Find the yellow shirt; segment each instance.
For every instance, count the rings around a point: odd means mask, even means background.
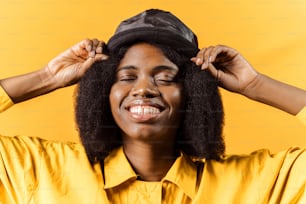
[[[195,162],[182,152],[161,182],[147,182],[136,180],[137,176],[126,158],[122,148],[115,149],[105,160],[102,168],[99,162],[91,166],[81,144],[55,142],[23,136],[13,137],[0,136],[0,203],[16,203],[71,204],[120,203],[155,203],[187,203],[200,204],[205,203],[214,204],[241,203],[245,204],[266,203],[306,203],[306,151],[296,148],[291,148],[273,155],[266,150],[257,151],[249,155],[235,155],[226,157],[220,161],[202,160]],[[0,111],[4,110],[13,104],[3,90],[0,89]]]

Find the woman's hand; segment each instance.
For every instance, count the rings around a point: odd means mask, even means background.
[[[29,73],[22,75],[0,80],[0,84],[11,98],[13,102],[18,103],[40,95],[45,94],[54,90],[60,88],[74,84],[79,80],[95,61],[106,59],[109,56],[103,55],[103,50],[104,42],[95,39],[91,40],[87,39],[78,43],[60,54],[49,62],[47,66],[39,70]]]
[[[104,42],[96,39],[91,40],[85,39],[65,51],[50,61],[46,67],[45,66],[45,70],[53,79],[55,84],[59,87],[63,87],[74,84],[81,78],[88,69],[95,61],[107,59],[108,56],[103,53]]]
[[[247,88],[256,78],[259,75],[247,61],[247,60],[234,49],[226,46],[211,46],[210,47],[201,49],[198,53],[196,57],[190,59],[199,66],[201,66],[201,69],[204,70],[208,69],[212,75],[218,79],[220,86],[230,91],[235,92],[246,95]]]
[[[306,106],[306,91],[273,79],[257,72],[253,68],[235,49],[225,46],[210,46],[212,47],[205,48],[199,51],[196,57],[190,58],[193,62],[200,66],[202,70],[208,70],[212,75],[218,79],[220,86],[230,91],[242,94],[250,98],[259,102],[264,103],[287,112],[294,115],[298,113],[302,108]]]

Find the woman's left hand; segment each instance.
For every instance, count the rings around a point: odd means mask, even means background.
[[[306,91],[273,79],[257,72],[237,50],[226,46],[210,46],[212,47],[204,48],[199,51],[196,57],[190,58],[193,62],[200,66],[202,70],[208,70],[212,75],[218,79],[220,86],[230,91],[242,94],[253,100],[270,105],[274,107],[289,113],[295,115],[306,105]]]
[[[208,70],[212,75],[218,79],[220,86],[230,91],[246,95],[248,94],[244,92],[248,89],[247,88],[252,82],[259,75],[256,71],[239,52],[232,48],[225,46],[220,45],[216,46],[209,46],[211,47],[201,49],[198,53],[196,57],[190,59],[199,66],[201,66],[201,70]]]

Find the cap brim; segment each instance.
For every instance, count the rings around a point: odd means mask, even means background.
[[[126,45],[130,45],[137,42],[153,42],[170,46],[178,52],[185,55],[190,58],[196,56],[197,52],[199,51],[198,47],[184,38],[170,31],[165,29],[161,29],[146,27],[136,28],[120,32],[111,37],[107,44],[108,50],[112,52],[117,50],[121,47]]]

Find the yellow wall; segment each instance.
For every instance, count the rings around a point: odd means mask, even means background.
[[[82,39],[96,37],[107,41],[120,21],[147,8],[159,8],[171,11],[178,16],[198,34],[199,41],[201,46],[224,44],[231,46],[241,51],[257,70],[275,78],[300,87],[306,90],[306,0],[293,0],[289,1],[279,0],[222,0],[218,1],[198,0],[185,1],[171,0],[86,0],[0,0],[0,78],[32,71],[41,67],[57,54]],[[268,148],[276,152],[289,146],[306,146],[306,127],[293,117],[280,111],[252,101],[238,95],[222,91],[226,117],[224,134],[226,138],[228,153],[246,153],[261,148]],[[75,127],[73,112],[73,93],[74,87],[56,91],[50,94],[15,106],[0,116],[0,133],[7,135],[29,135],[62,140],[79,140]]]

